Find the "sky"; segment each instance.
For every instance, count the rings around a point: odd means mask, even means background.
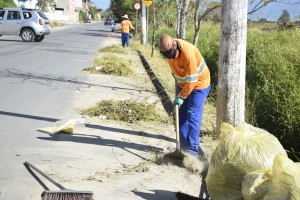
[[[265,18],[271,21],[276,21],[281,15],[283,10],[287,10],[289,12],[290,16],[293,21],[296,19],[295,17],[300,15],[300,0],[279,0],[291,4],[286,4],[274,2],[269,3],[266,7],[264,7],[250,16],[248,17],[254,20],[258,20],[262,18]],[[97,8],[101,8],[105,11],[110,5],[110,0],[91,0],[95,5]],[[249,9],[250,9],[254,6],[249,5]],[[140,0],[136,0],[137,3]]]

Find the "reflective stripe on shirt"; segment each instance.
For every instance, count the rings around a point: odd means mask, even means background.
[[[177,76],[173,74],[175,73],[172,73],[173,77],[179,82],[189,82],[193,83],[191,82],[196,82],[198,81],[198,77],[201,75],[204,70],[206,66],[206,63],[204,59],[202,57],[202,61],[201,63],[197,69],[197,74],[191,75],[187,75],[183,77]]]

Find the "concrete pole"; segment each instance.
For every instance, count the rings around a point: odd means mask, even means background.
[[[146,38],[147,34],[146,31],[147,27],[146,26],[146,7],[144,3],[143,2],[142,0],[141,3],[141,44],[146,45],[147,41]]]
[[[244,123],[245,103],[245,89],[246,55],[247,22],[247,8],[248,0],[222,0],[221,37],[220,53],[218,70],[217,103],[217,114],[216,129],[218,136],[220,133],[220,127],[222,122],[226,122],[236,127]]]

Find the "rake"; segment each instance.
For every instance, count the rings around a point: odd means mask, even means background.
[[[24,165],[33,169],[56,186],[61,190],[54,191],[48,190],[46,190],[41,194],[42,200],[94,200],[93,196],[93,192],[89,191],[78,191],[67,189],[57,182],[52,179],[36,167],[28,162],[26,161],[24,164]]]

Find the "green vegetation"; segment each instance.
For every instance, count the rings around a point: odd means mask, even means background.
[[[45,11],[49,11],[49,9],[54,8],[55,8],[55,1],[53,0],[38,0],[37,3],[37,4],[40,8],[41,10],[47,12]]]
[[[287,150],[294,148],[296,152],[300,150],[299,138],[300,123],[300,57],[299,53],[300,45],[300,33],[292,30],[265,32],[257,33],[250,30],[248,36],[247,61],[247,92],[249,116],[248,117],[251,122],[267,130],[276,136]]]
[[[149,104],[141,103],[134,101],[120,101],[106,100],[98,103],[96,105],[89,108],[81,111],[81,114],[91,116],[106,116],[108,120],[114,120],[132,123],[140,121],[151,122],[149,121],[160,122],[167,122],[171,119],[163,117],[157,112],[156,111],[155,104]]]
[[[265,129],[277,137],[286,150],[295,149],[294,154],[300,151],[300,146],[299,142],[300,136],[300,80],[300,56],[299,52],[300,46],[300,33],[293,30],[286,30],[280,31],[273,29],[266,29],[262,27],[259,29],[252,25],[248,30],[247,50],[246,95],[246,121],[258,127]],[[217,74],[219,51],[219,25],[207,24],[202,25],[202,31],[200,37],[199,48],[207,62],[212,74],[212,79],[213,89],[211,94],[215,99],[216,95]],[[274,25],[270,24],[269,27]]]
[[[13,0],[0,0],[0,7],[8,7],[13,8],[17,7]]]
[[[83,22],[85,18],[86,19],[88,17],[86,12],[81,10],[80,9],[79,16],[79,21]]]
[[[82,71],[86,71],[90,73],[99,74],[104,74],[120,76],[134,76],[134,73],[132,69],[132,62],[129,60],[125,60],[114,55],[104,55],[106,56],[98,57],[96,58],[94,62],[94,66],[90,68],[85,69]]]

